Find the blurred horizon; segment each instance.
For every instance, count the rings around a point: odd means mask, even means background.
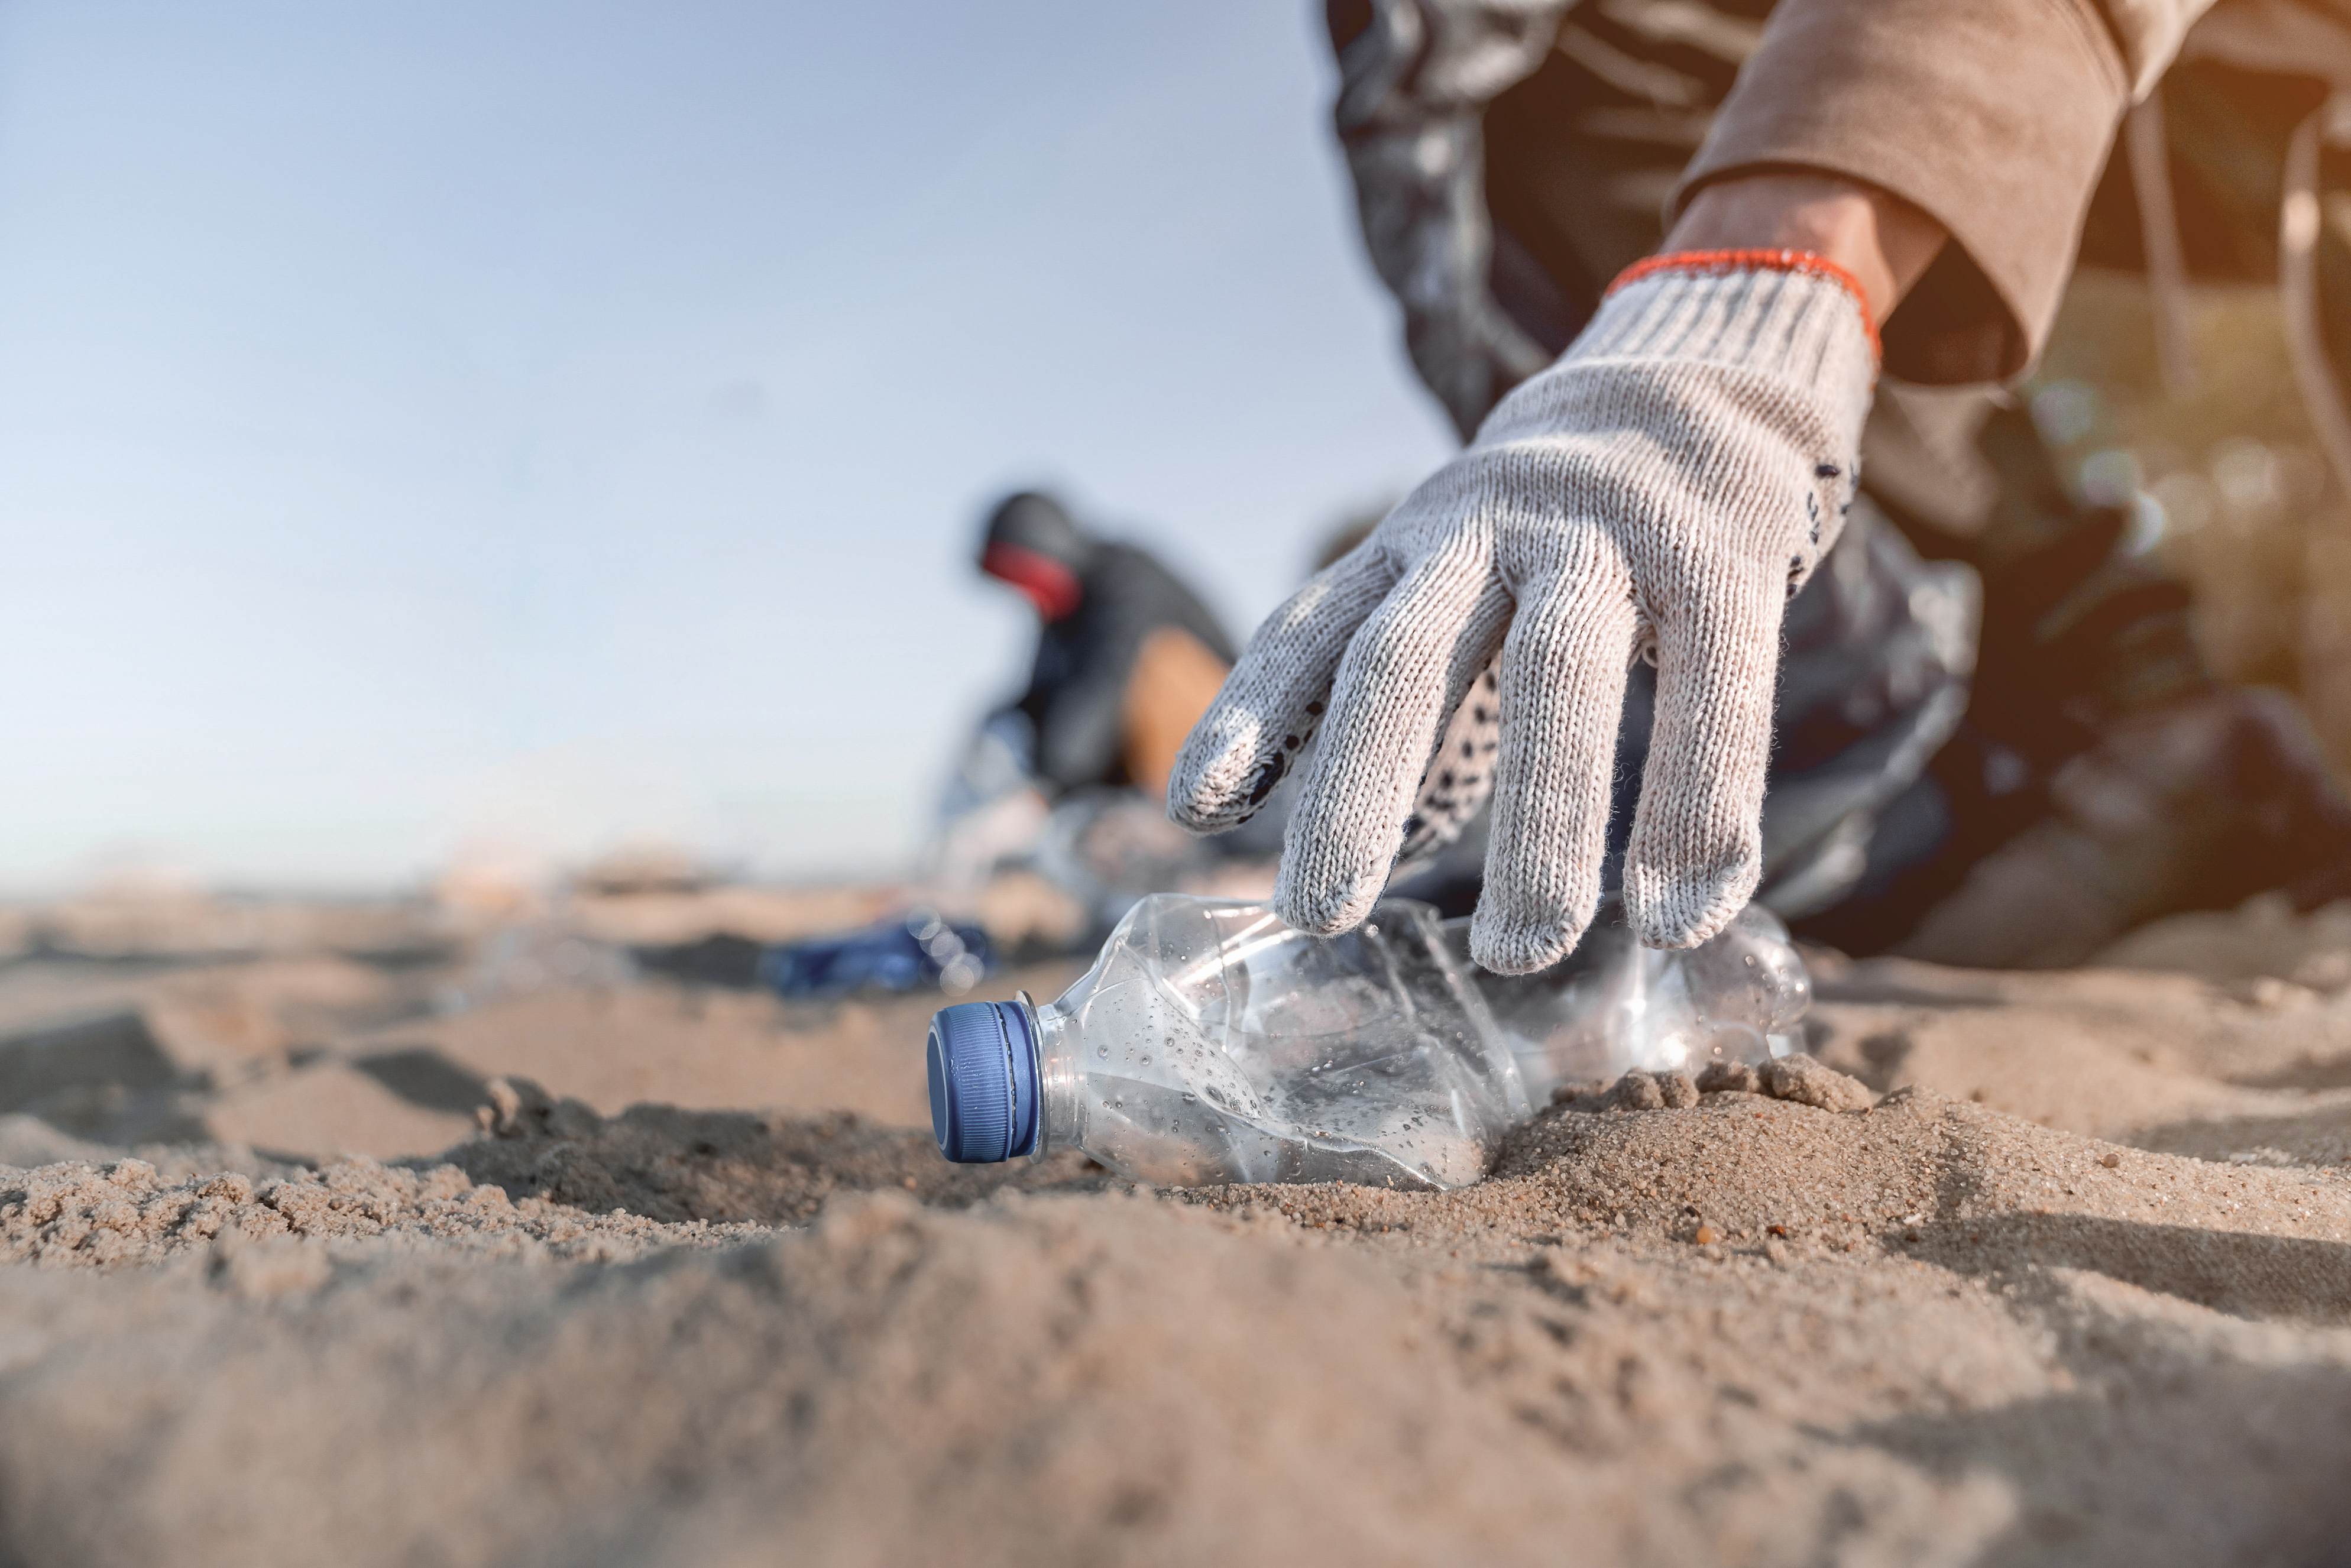
[[[1171,13],[1031,3],[1012,18],[936,4],[890,12],[518,0],[492,11],[430,0],[389,14],[232,0],[196,11],[139,0],[0,4],[0,504],[12,525],[0,622],[12,742],[0,756],[0,893],[24,896],[124,873],[329,892],[411,883],[463,858],[547,870],[655,842],[752,876],[800,880],[903,868],[950,759],[984,707],[1018,691],[1033,628],[1026,609],[970,570],[978,517],[1004,489],[1050,485],[1103,528],[1159,549],[1242,634],[1293,585],[1335,517],[1417,479],[1453,443],[1404,363],[1393,313],[1364,263],[1327,112],[1331,74],[1311,8],[1218,2]]]

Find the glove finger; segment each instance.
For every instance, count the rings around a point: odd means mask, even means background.
[[[1391,883],[1429,863],[1443,848],[1457,840],[1490,795],[1499,744],[1499,681],[1498,661],[1489,659],[1465,695],[1453,705],[1453,716],[1444,730],[1405,824],[1402,843],[1389,878]]]
[[[1596,529],[1582,529],[1566,541],[1565,559],[1553,575],[1524,590],[1499,662],[1501,737],[1484,885],[1471,925],[1471,954],[1479,964],[1498,974],[1531,974],[1568,956],[1588,926],[1598,899],[1611,799],[1613,765],[1637,619],[1627,570],[1613,542]]]
[[[1253,816],[1289,769],[1320,722],[1332,675],[1352,638],[1392,587],[1397,571],[1383,549],[1366,544],[1321,572],[1269,617],[1251,640],[1209,707],[1190,732],[1170,772],[1167,796],[1169,819],[1192,832],[1213,833],[1235,828]]]
[[[1679,596],[1656,627],[1657,689],[1656,718],[1624,875],[1627,915],[1641,942],[1657,947],[1691,947],[1719,932],[1751,897],[1761,870],[1760,816],[1770,752],[1785,577],[1770,567],[1758,564]]]
[[[1510,597],[1490,573],[1482,538],[1472,532],[1417,564],[1352,640],[1333,682],[1326,730],[1301,788],[1287,835],[1273,904],[1284,921],[1300,930],[1326,936],[1350,928],[1364,917],[1384,886],[1440,729],[1490,655],[1510,619]]]

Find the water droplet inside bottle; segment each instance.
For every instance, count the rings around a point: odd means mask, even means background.
[[[1098,1046],[1097,1051],[1098,1059],[1108,1060],[1110,1054],[1107,1044]]]

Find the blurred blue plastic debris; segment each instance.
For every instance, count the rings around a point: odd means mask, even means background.
[[[1000,966],[985,932],[977,926],[948,922],[926,908],[851,932],[774,946],[725,932],[683,945],[633,947],[632,956],[641,970],[693,985],[744,989],[769,988],[788,998],[831,997],[863,989],[902,993],[935,988],[951,996],[961,995]]]
[[[850,933],[768,947],[758,958],[758,976],[768,987],[787,998],[831,996],[863,989],[906,993],[935,987],[949,995],[961,995],[997,967],[988,938],[979,926],[949,923],[928,910],[920,910]]]

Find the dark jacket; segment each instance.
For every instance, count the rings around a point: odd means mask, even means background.
[[[1015,706],[1031,720],[1036,735],[1035,766],[1040,778],[1061,789],[1124,782],[1123,732],[1129,684],[1145,639],[1164,626],[1182,629],[1228,665],[1237,654],[1229,637],[1197,595],[1152,556],[1132,546],[1108,542],[1098,547],[1079,574],[1084,596],[1075,612],[1041,628],[1028,689]]]

